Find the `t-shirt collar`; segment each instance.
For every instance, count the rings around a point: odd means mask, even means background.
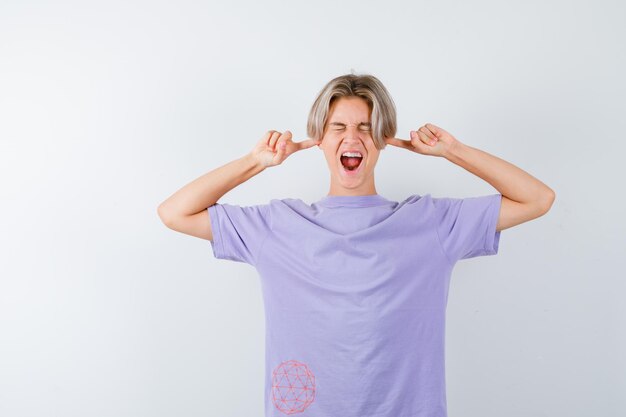
[[[314,204],[325,207],[367,207],[383,205],[391,203],[391,201],[378,194],[373,194],[369,195],[347,196],[327,195]]]

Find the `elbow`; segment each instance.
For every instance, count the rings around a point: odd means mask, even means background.
[[[555,192],[551,188],[547,188],[547,190],[538,201],[538,206],[540,209],[541,215],[546,214],[551,208],[555,200],[556,195]]]
[[[159,205],[157,209],[157,213],[159,217],[163,224],[164,224],[168,227],[170,227],[171,223],[171,216],[168,212],[164,206],[163,202],[162,204]]]

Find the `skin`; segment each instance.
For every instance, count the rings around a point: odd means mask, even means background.
[[[380,152],[374,145],[370,132],[358,126],[362,122],[370,122],[370,111],[365,100],[358,97],[342,97],[334,102],[329,114],[328,123],[320,140],[308,139],[298,143],[292,141],[291,131],[279,132],[270,130],[257,144],[250,154],[253,162],[261,169],[281,164],[291,154],[317,145],[324,153],[330,172],[330,186],[329,195],[355,196],[377,194],[374,179],[374,171]],[[555,199],[555,192],[544,183],[518,167],[502,159],[483,151],[464,144],[444,129],[431,123],[427,123],[415,131],[411,131],[409,140],[397,138],[385,138],[386,144],[423,155],[443,158],[476,175],[490,184],[503,196],[496,230],[503,230],[541,216],[548,212]],[[343,171],[339,157],[344,149],[359,149],[363,155],[360,170],[356,175],[349,176]],[[330,125],[335,122],[345,124],[344,129],[335,129]]]
[[[379,154],[368,131],[358,124],[369,119],[370,113],[365,101],[357,97],[343,97],[334,102],[322,138],[293,142],[291,132],[268,131],[249,153],[207,173],[181,188],[158,207],[158,214],[165,224],[172,229],[212,241],[212,232],[206,208],[214,204],[226,193],[269,167],[277,166],[293,153],[316,146],[323,151],[329,168],[331,181],[329,195],[355,196],[376,194],[374,171]],[[409,140],[397,138],[384,138],[386,144],[423,155],[441,157],[463,168],[489,183],[502,195],[501,204],[496,230],[500,231],[533,219],[547,213],[555,199],[555,192],[542,182],[523,170],[500,158],[462,143],[445,130],[431,123],[427,123],[415,131],[411,131]],[[360,149],[364,157],[357,174],[349,176],[343,172],[339,159],[342,149]],[[336,122],[345,124],[345,128],[335,130],[332,125]]]
[[[252,153],[259,163],[265,167],[278,165],[293,153],[316,145],[323,151],[330,173],[330,189],[328,195],[343,195],[352,196],[376,194],[374,171],[380,152],[375,146],[369,129],[359,123],[370,123],[371,112],[365,100],[358,97],[342,97],[331,104],[323,136],[320,140],[308,139],[298,143],[293,142],[291,132],[287,130],[282,134],[276,131],[269,131],[257,144]],[[357,175],[347,175],[341,166],[340,154],[347,149],[358,149],[363,156]],[[340,123],[346,126],[334,124]]]
[[[358,97],[341,97],[331,105],[322,141],[317,147],[323,151],[330,173],[330,189],[328,195],[335,196],[355,196],[376,194],[374,171],[380,152],[375,146],[370,129],[361,123],[371,123],[371,112],[366,101]],[[363,158],[355,175],[348,175],[341,164],[340,155],[347,150],[357,150],[362,153]]]

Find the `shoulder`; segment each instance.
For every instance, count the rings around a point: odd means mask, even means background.
[[[266,204],[268,212],[275,218],[281,218],[297,216],[306,216],[310,213],[315,211],[311,205],[299,198],[273,198]]]
[[[301,208],[310,208],[311,206],[307,203],[301,199],[297,198],[275,198],[270,200],[267,204],[269,208],[277,209],[294,208],[292,209]]]
[[[403,200],[398,203],[398,208],[405,206],[411,206],[411,207],[428,205],[432,203],[433,198],[430,193],[423,195],[417,194],[413,194],[407,197]]]

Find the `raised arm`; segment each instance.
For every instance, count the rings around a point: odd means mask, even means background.
[[[215,169],[194,180],[177,191],[158,206],[157,212],[161,220],[169,228],[187,234],[209,240],[213,240],[209,216],[207,208],[213,205],[226,193],[269,167],[281,164],[289,155],[299,150],[307,148],[319,143],[310,139],[295,144],[291,139],[291,132],[287,130],[283,133],[269,130],[250,153]]]
[[[166,200],[158,206],[158,214],[162,221],[168,228],[187,234],[209,240],[213,240],[207,208],[215,203],[227,192],[264,170],[264,168],[248,154],[207,173],[181,188]]]
[[[555,193],[550,187],[520,168],[502,159],[483,151],[464,144],[440,127],[427,123],[418,130],[411,133],[411,140],[405,140],[397,138],[385,138],[386,143],[413,151],[421,154],[442,157],[453,163],[478,176],[493,186],[503,196],[496,230],[500,231],[533,219],[539,217],[548,212],[555,199]]]
[[[459,141],[443,156],[451,162],[478,176],[493,186],[502,196],[501,208],[496,230],[503,230],[547,214],[555,199],[555,192],[541,181],[520,168],[500,158],[481,150],[464,144]]]

